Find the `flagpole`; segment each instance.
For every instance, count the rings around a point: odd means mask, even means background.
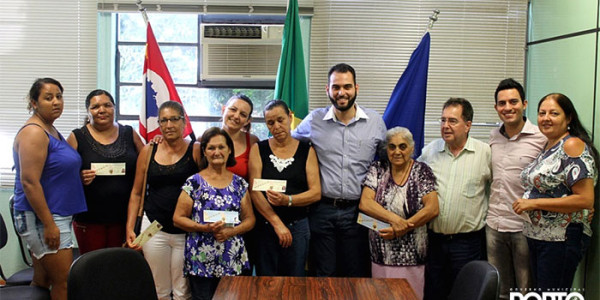
[[[138,9],[142,15],[145,23],[147,24],[148,22],[148,18],[147,14],[146,9],[142,4],[142,2],[141,0],[137,0],[136,3],[136,7],[137,5]]]
[[[435,9],[434,8],[433,13],[430,17],[429,15],[429,21],[426,32],[428,32],[432,29],[434,24],[438,19],[438,14],[441,12],[437,9]],[[139,2],[141,2],[140,0]]]

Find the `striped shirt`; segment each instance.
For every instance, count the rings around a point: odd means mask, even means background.
[[[433,171],[437,179],[438,186],[439,216],[430,222],[430,227],[435,233],[447,234],[466,233],[475,231],[484,227],[486,213],[488,208],[489,186],[491,179],[491,151],[489,145],[478,140],[469,137],[462,151],[455,158],[443,139],[437,139],[428,144],[423,150],[418,160],[427,163]]]

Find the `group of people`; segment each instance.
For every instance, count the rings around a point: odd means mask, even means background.
[[[543,97],[538,106],[538,128],[525,118],[524,111],[527,106],[522,85],[511,79],[501,81],[495,93],[495,107],[503,124],[492,131],[488,145],[469,136],[474,114],[470,102],[462,98],[451,98],[444,104],[440,121],[441,138],[430,142],[415,159],[412,132],[402,127],[387,129],[379,113],[356,104],[359,87],[353,67],[340,63],[329,70],[326,91],[332,106],[312,111],[292,132],[292,113],[284,101],[270,100],[262,111],[271,136],[263,142],[249,132],[254,103],[245,95],[234,95],[223,107],[222,126],[206,129],[198,142],[184,136],[185,114],[181,104],[169,100],[159,107],[160,138],[146,146],[132,128],[114,121],[114,99],[107,91],[95,90],[86,98],[87,122],[65,140],[53,125],[63,110],[62,85],[52,78],[38,79],[29,90],[29,108],[33,114],[17,134],[13,149],[16,171],[15,194],[15,226],[33,253],[35,274],[33,285],[51,288],[52,299],[66,299],[66,281],[72,257],[71,222],[82,254],[100,248],[126,246],[143,251],[152,271],[159,299],[211,299],[222,276],[251,275],[253,269],[260,276],[304,276],[308,273],[317,276],[406,278],[421,299],[446,299],[457,273],[469,261],[487,258],[500,271],[502,299],[512,290],[570,288],[576,268],[589,243],[599,156],[568,97],[557,92]],[[140,208],[144,211],[142,230],[156,220],[163,228],[142,246],[136,244],[135,224]],[[359,211],[390,225],[373,231],[357,222]],[[233,213],[235,221],[214,221],[207,216],[215,210]],[[278,188],[254,188],[268,180],[281,180],[270,184]]]

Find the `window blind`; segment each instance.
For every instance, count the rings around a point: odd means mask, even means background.
[[[81,125],[85,114],[84,101],[87,94],[96,87],[96,20],[97,10],[95,1],[3,0],[0,12],[0,89],[3,95],[0,105],[1,116],[0,121],[0,185],[12,185],[14,174],[10,170],[13,164],[12,157],[12,142],[18,130],[29,116],[26,97],[30,87],[34,80],[41,77],[51,77],[60,81],[64,88],[64,110],[62,116],[53,124],[66,139],[71,130]]]
[[[488,141],[490,126],[499,120],[493,107],[495,87],[503,79],[510,76],[522,83],[524,72],[524,65],[527,12],[527,0],[449,1],[444,0],[430,1],[409,0],[401,1],[384,1],[380,0],[358,1],[323,0],[314,2],[314,15],[312,20],[310,71],[310,109],[331,105],[325,91],[328,68],[342,61],[351,65],[357,70],[357,82],[360,88],[357,103],[374,109],[383,114],[392,91],[405,68],[413,51],[426,30],[430,15],[434,9],[440,10],[439,19],[432,29],[427,91],[425,143],[440,136],[437,120],[440,116],[443,103],[450,97],[462,97],[468,99],[474,107],[474,124],[489,123],[488,126],[473,125],[471,136]]]

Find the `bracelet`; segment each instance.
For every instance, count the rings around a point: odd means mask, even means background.
[[[288,195],[288,207],[291,207],[292,205],[292,196],[290,195]]]

